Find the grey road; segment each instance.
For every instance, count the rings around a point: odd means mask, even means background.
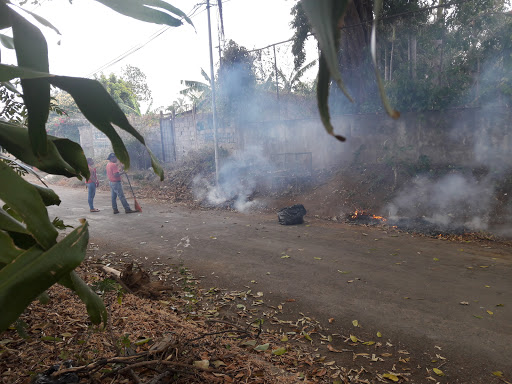
[[[357,319],[363,327],[357,331],[360,337],[369,337],[379,331],[391,342],[403,346],[420,360],[437,352],[448,360],[443,369],[447,376],[441,382],[460,382],[487,383],[494,382],[490,372],[501,371],[512,376],[512,248],[498,243],[463,243],[422,237],[380,228],[372,228],[320,221],[306,216],[307,224],[295,226],[280,226],[275,214],[247,214],[219,211],[192,211],[182,207],[140,200],[144,213],[112,215],[109,193],[99,192],[95,202],[100,213],[89,213],[85,189],[56,188],[63,201],[59,207],[52,207],[50,212],[71,224],[81,217],[86,217],[90,224],[91,241],[113,251],[127,251],[139,258],[174,264],[182,262],[198,276],[203,275],[202,285],[238,290],[253,283],[266,299],[276,303],[295,299],[289,310],[305,313],[336,332],[349,335],[352,320]],[[329,318],[337,319],[331,324],[327,323]]]

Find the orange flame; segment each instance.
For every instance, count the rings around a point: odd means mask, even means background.
[[[352,219],[355,219],[361,216],[365,216],[363,215],[369,216],[374,219],[376,219],[384,222],[388,220],[387,219],[381,216],[367,214],[365,211],[359,210],[355,210],[354,214],[352,215],[351,216]]]

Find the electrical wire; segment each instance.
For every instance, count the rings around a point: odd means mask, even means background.
[[[114,65],[123,60],[127,57],[143,48],[152,41],[158,37],[171,28],[170,26],[165,26],[160,29],[153,34],[143,42],[131,48],[115,58],[91,72],[85,77],[89,78],[93,76],[93,75],[106,69]],[[189,19],[201,14],[205,10],[198,11],[202,5],[206,3],[198,3],[192,9],[187,16]]]

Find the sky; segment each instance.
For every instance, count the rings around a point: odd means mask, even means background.
[[[186,23],[179,27],[171,27],[152,40],[165,26],[138,21],[119,14],[93,0],[73,0],[71,5],[68,0],[43,0],[40,6],[26,5],[27,9],[47,19],[60,31],[61,35],[46,27],[40,27],[48,41],[51,73],[59,75],[90,77],[99,70],[106,74],[113,73],[120,74],[126,65],[137,66],[146,75],[148,85],[152,92],[154,101],[151,110],[161,106],[167,107],[180,96],[179,91],[184,88],[179,81],[184,80],[205,81],[201,75],[201,67],[210,75],[208,31],[206,4],[182,0],[166,0],[189,15],[196,5],[201,4],[192,17],[193,27]],[[290,39],[294,35],[289,25],[292,18],[289,11],[297,0],[225,0],[223,4],[223,16],[226,42],[230,39],[250,50]],[[219,63],[218,11],[216,6],[211,8],[212,35],[214,64]],[[289,44],[278,50],[278,66],[282,67],[293,60]],[[106,66],[136,47],[142,47],[113,65]],[[312,50],[307,59],[315,59],[314,41]],[[2,59],[9,59],[4,48]],[[13,54],[10,64],[16,64]]]

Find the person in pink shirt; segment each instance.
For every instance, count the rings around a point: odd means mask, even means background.
[[[118,197],[125,210],[125,213],[135,213],[136,211],[131,209],[124,195],[124,194],[121,182],[121,175],[125,173],[119,168],[117,164],[118,160],[114,153],[110,153],[107,158],[109,162],[106,167],[107,176],[109,180],[111,190],[112,206],[114,214],[120,213],[117,206],[117,197]]]
[[[88,203],[90,208],[90,212],[99,212],[99,210],[95,208],[93,203],[95,195],[96,189],[99,185],[99,182],[97,178],[96,168],[94,166],[94,160],[91,158],[87,158],[88,168],[89,166],[90,178],[86,182],[86,186],[88,190]]]

